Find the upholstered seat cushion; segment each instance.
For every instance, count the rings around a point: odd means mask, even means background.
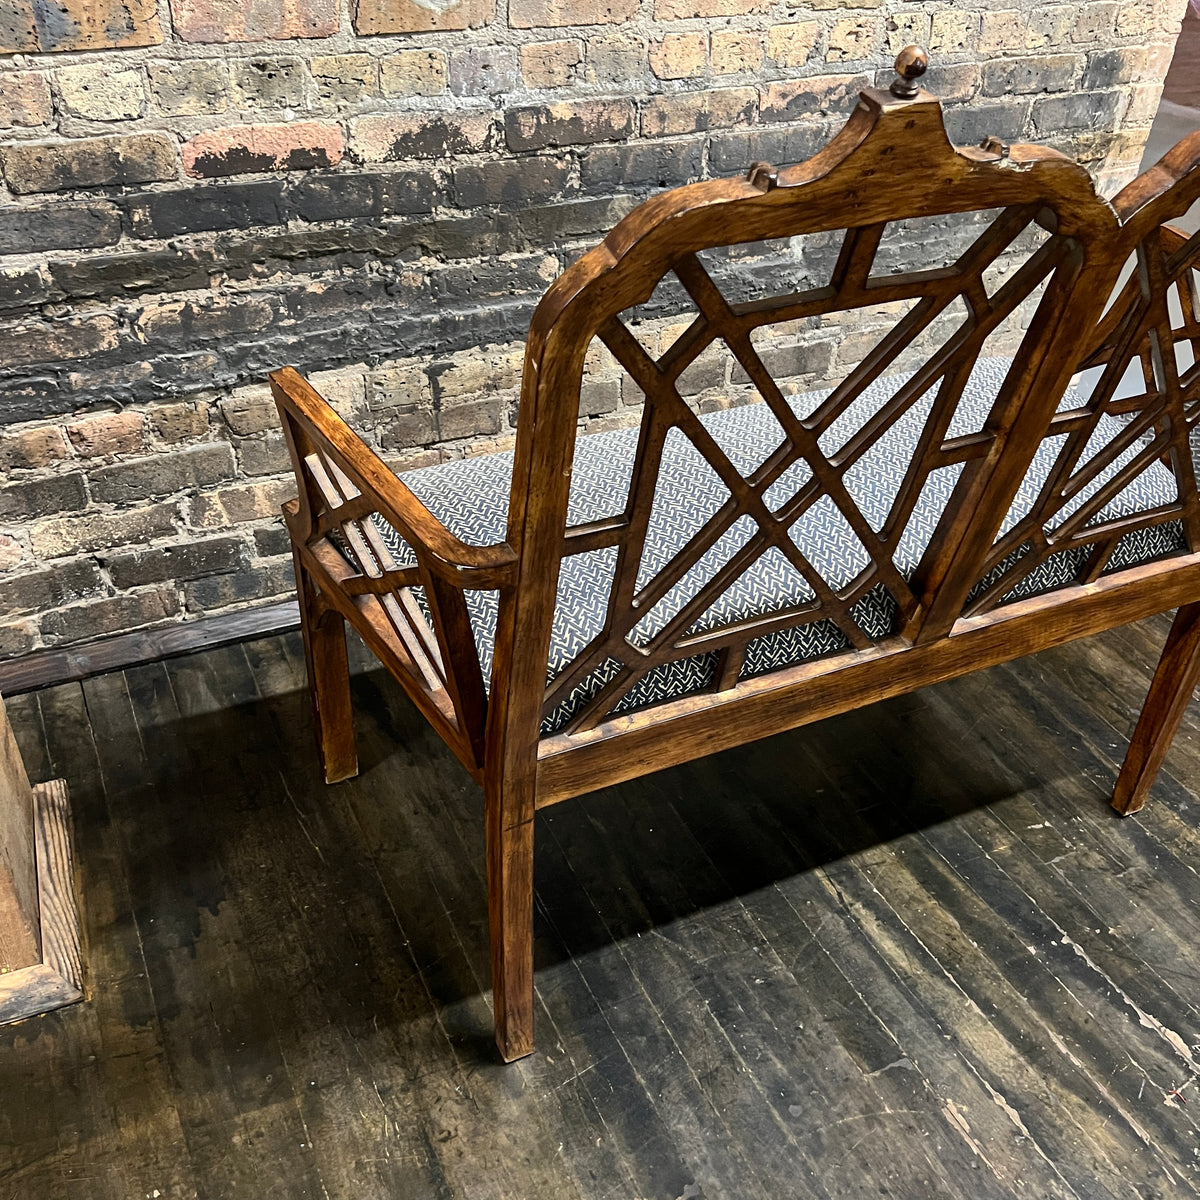
[[[453,533],[468,543],[482,545],[504,540],[512,469],[511,452],[449,462],[401,474],[403,481]],[[665,447],[639,579],[641,587],[663,568],[726,500],[729,493],[703,457],[679,430],[672,430]],[[563,559],[547,677],[556,677],[602,629],[616,558],[616,549],[604,549]],[[625,505],[639,434],[631,428],[578,438],[567,517],[572,525],[620,513]],[[932,391],[918,402],[845,474],[845,486],[874,530],[884,524],[932,403]],[[768,550],[692,627],[702,630],[811,601],[812,589],[781,553]],[[827,496],[813,505],[791,530],[794,541],[832,589],[842,589],[867,565],[866,550]],[[740,473],[752,472],[782,440],[782,430],[765,404],[755,404],[705,415],[700,420]],[[743,678],[849,648],[848,640],[837,626],[824,620],[773,633],[748,644]],[[743,517],[635,627],[629,640],[645,645],[756,530],[752,520]],[[950,497],[959,469],[946,468],[930,476],[896,550],[895,563],[903,577],[911,577]],[[713,681],[717,655],[704,653],[656,668],[623,698],[618,711],[627,711],[703,688]],[[981,428],[1009,365],[1006,360],[983,360],[976,366],[949,431],[951,436]],[[1144,511],[1176,499],[1174,475],[1155,462],[1105,507],[1104,518]],[[1112,558],[1113,570],[1178,551],[1184,543],[1177,522],[1124,537]],[[822,449],[831,454],[892,396],[903,376],[874,383],[822,437]],[[466,594],[485,680],[490,676],[497,615],[497,593],[472,591]],[[1010,528],[1029,512],[1060,448],[1061,438],[1044,443],[1020,489],[1004,527]],[[1079,553],[1053,558],[1025,579],[1010,596],[1031,595],[1072,581],[1084,557]],[[614,661],[600,665],[545,719],[543,732],[559,729],[619,668]],[[877,588],[857,603],[854,616],[871,638],[894,632],[895,604],[885,589]],[[763,496],[769,508],[776,510],[809,478],[806,465],[795,464]],[[378,518],[379,529],[398,563],[412,563],[411,551],[390,525]],[[799,416],[808,416],[828,392],[795,396],[788,401]],[[1108,442],[1121,425],[1104,417],[1085,457]],[[1058,517],[1062,520],[1132,455],[1131,449]],[[1069,393],[1062,408],[1079,403]]]

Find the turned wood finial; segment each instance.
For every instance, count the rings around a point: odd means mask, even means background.
[[[915,45],[908,45],[897,56],[894,63],[896,76],[890,87],[890,92],[898,98],[907,99],[916,96],[919,90],[918,79],[925,74],[929,64],[928,51]]]

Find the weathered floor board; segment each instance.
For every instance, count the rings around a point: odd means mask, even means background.
[[[231,646],[6,701],[32,778],[67,777],[71,789],[87,957],[88,1002],[0,1031],[0,1200],[349,1198],[835,1200],[884,1195],[914,1200],[1161,1200],[1200,1193],[1200,709],[1190,711],[1147,809],[1123,822],[1105,804],[1167,626],[1158,619],[558,806],[538,816],[536,936],[539,1053],[505,1068],[491,1050],[480,794],[393,684],[357,653],[354,685],[361,777],[329,789],[318,780],[296,636]]]

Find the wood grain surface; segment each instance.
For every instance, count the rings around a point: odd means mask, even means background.
[[[3,702],[0,698],[0,975],[41,963],[41,940],[38,910],[34,817],[35,802],[24,765]]]

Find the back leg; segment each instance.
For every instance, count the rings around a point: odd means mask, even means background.
[[[1200,601],[1179,608],[1170,631],[1117,782],[1112,804],[1118,812],[1127,815],[1140,810],[1157,775],[1200,677]]]
[[[322,604],[318,590],[296,555],[295,565],[310,695],[318,750],[326,783],[331,784],[358,775],[358,765],[354,738],[344,617],[334,609]]]

